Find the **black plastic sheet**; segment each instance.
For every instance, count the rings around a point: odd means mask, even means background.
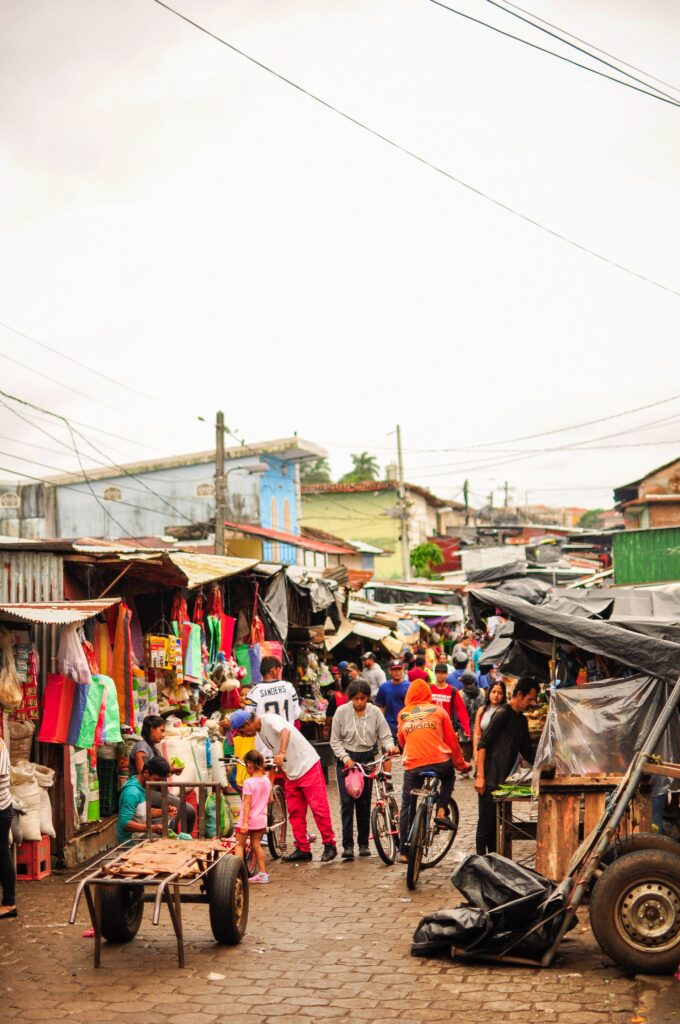
[[[443,910],[424,916],[421,920],[414,934],[411,953],[418,956],[434,955],[443,950],[447,950],[453,945],[472,944],[482,939],[489,934],[493,927],[491,919],[485,911],[477,908],[463,906],[452,910]]]

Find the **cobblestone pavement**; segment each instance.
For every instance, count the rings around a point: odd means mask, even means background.
[[[294,865],[272,864],[270,885],[252,890],[249,931],[239,947],[222,947],[213,943],[205,905],[184,906],[187,967],[177,969],[174,936],[165,909],[158,929],[151,926],[149,907],[137,938],[127,946],[103,946],[101,970],[92,968],[93,942],[81,936],[88,923],[84,905],[74,928],[67,924],[73,890],[58,874],[37,883],[19,883],[20,918],[0,925],[0,1021],[94,1021],[104,1024],[122,1019],[173,1024],[299,1024],[327,1020],[411,1024],[453,1020],[458,1024],[549,1022],[584,1024],[624,1024],[636,1016],[651,1024],[680,1023],[680,983],[670,978],[625,978],[601,952],[587,926],[587,911],[565,942],[556,964],[548,970],[498,967],[410,957],[408,944],[422,914],[455,905],[457,899],[448,879],[455,860],[472,849],[477,806],[471,782],[459,780],[456,790],[463,823],[455,845],[444,864],[422,874],[417,892],[406,891],[403,866],[385,867],[376,855],[348,863]],[[331,784],[331,802],[337,819],[337,788]]]

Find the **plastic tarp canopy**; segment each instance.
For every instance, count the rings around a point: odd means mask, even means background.
[[[623,774],[644,743],[670,695],[672,685],[646,675],[639,675],[624,679],[612,679],[555,691],[550,702],[547,721],[539,743],[534,764],[534,789],[542,766],[555,765],[556,775],[582,775],[595,772]],[[655,752],[665,761],[680,763],[680,715],[675,714],[664,732]],[[674,788],[680,788],[680,780],[674,780]]]
[[[492,582],[501,581],[526,577],[527,565],[523,559],[493,567],[473,571],[467,573],[468,583],[483,582]]]
[[[474,622],[479,623],[483,615],[498,608],[502,613],[515,621],[515,638],[533,641],[551,641],[554,636],[578,648],[611,659],[654,677],[675,681],[680,675],[680,644],[639,633],[608,621],[587,618],[553,610],[549,604],[537,606],[518,598],[493,590],[482,589],[469,591],[470,615]]]

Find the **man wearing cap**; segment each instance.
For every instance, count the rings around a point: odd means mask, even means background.
[[[390,662],[389,668],[390,672],[390,680],[381,684],[375,698],[376,705],[382,709],[391,732],[393,740],[397,742],[398,716],[404,705],[409,683],[404,677],[404,665],[402,659],[395,659]]]
[[[375,656],[373,652],[367,652],[362,656],[363,666],[361,678],[368,682],[371,689],[371,697],[375,698],[379,688],[382,684],[386,682],[386,676],[382,668],[377,664]]]
[[[312,856],[306,822],[307,810],[310,809],[321,835],[324,846],[321,862],[331,862],[337,855],[336,841],[332,825],[327,793],[319,756],[312,745],[287,721],[279,715],[268,713],[258,715],[246,709],[237,711],[229,718],[232,733],[250,737],[258,737],[273,753],[274,762],[286,777],[285,793],[289,819],[294,837],[295,851],[281,859],[291,862],[312,861]]]

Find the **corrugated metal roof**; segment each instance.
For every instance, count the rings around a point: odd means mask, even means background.
[[[168,561],[185,577],[187,589],[191,589],[244,572],[258,565],[258,560],[216,555],[173,551],[149,552],[114,553],[118,561],[136,561],[151,564],[166,565]]]
[[[255,525],[225,522],[226,529],[293,546],[322,553],[339,554],[352,554],[354,549],[348,546],[343,547],[321,541],[308,539],[302,536]]]
[[[52,624],[67,624],[81,622],[103,612],[121,600],[117,597],[98,600],[68,601],[49,603],[16,603],[0,604],[0,613],[9,618],[24,622]]]
[[[371,640],[380,641],[389,636],[391,631],[386,627],[375,625],[362,621],[353,623],[354,626],[353,633]]]

